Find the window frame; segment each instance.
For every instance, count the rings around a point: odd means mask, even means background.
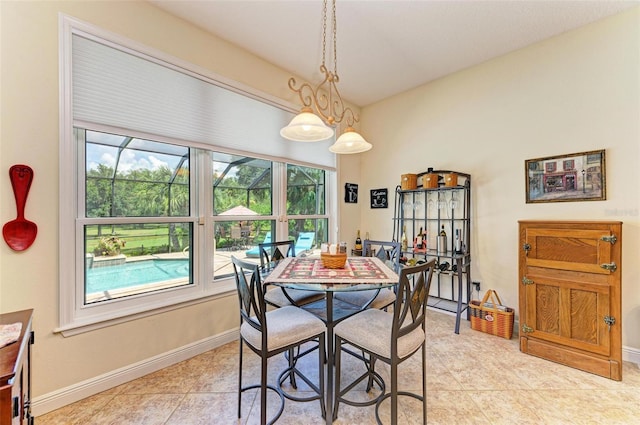
[[[324,169],[327,173],[325,192],[326,211],[321,217],[328,220],[328,238],[337,236],[337,173],[334,168],[298,161],[188,141],[73,119],[71,88],[71,41],[74,31],[91,34],[108,39],[112,42],[142,52],[146,55],[158,55],[160,61],[168,61],[165,55],[66,16],[61,15],[60,60],[60,140],[59,201],[59,326],[53,331],[69,336],[226,296],[235,289],[234,279],[230,276],[214,280],[212,261],[206,260],[214,251],[214,221],[212,195],[213,173],[208,171],[214,151],[250,156],[272,161],[274,169],[282,167],[285,172],[281,178],[286,186],[286,164],[292,164]],[[77,127],[88,130],[119,134],[150,140],[187,146],[193,150],[190,157],[192,197],[189,217],[165,217],[157,218],[141,217],[113,218],[115,223],[141,223],[169,221],[181,221],[193,223],[192,237],[198,254],[193,254],[193,284],[91,305],[84,305],[84,224],[92,224],[95,220],[79,216],[80,202],[84,203],[84,177],[85,170],[81,169],[79,157],[84,159],[84,146],[80,150],[73,129]],[[272,220],[276,221],[277,237],[287,234],[286,219],[283,226],[279,221],[286,216],[286,187],[274,177]],[[228,87],[235,87],[255,99],[266,99],[265,94],[215,75],[206,76]],[[183,61],[179,66],[189,70]],[[307,217],[293,215],[292,219]],[[191,72],[202,73],[200,68]]]

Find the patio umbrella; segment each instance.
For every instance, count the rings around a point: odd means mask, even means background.
[[[247,215],[252,216],[258,215],[258,213],[244,206],[240,205],[235,207],[234,207],[223,212],[218,215],[227,216],[243,216]]]

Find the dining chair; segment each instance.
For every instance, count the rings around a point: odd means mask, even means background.
[[[395,302],[396,297],[395,290],[389,288],[381,290],[354,291],[348,292],[337,292],[334,296],[338,299],[363,308],[385,309]],[[370,257],[375,256],[379,258],[389,266],[394,272],[398,273],[399,267],[399,260],[401,255],[400,248],[400,243],[393,241],[381,241],[364,239],[363,244],[363,256]]]
[[[325,293],[313,291],[289,289],[285,290],[277,287],[266,291],[265,296],[265,301],[269,304],[276,307],[282,307],[288,305],[293,305],[300,306],[323,298]],[[294,243],[291,239],[286,241],[278,241],[259,244],[260,264],[263,269],[273,263],[276,263],[287,257],[295,257],[296,252]]]
[[[425,324],[427,301],[436,260],[432,260],[426,263],[404,268],[400,271],[396,300],[393,305],[393,313],[375,309],[366,309],[336,325],[334,329],[336,357],[335,361],[336,387],[333,416],[337,417],[339,402],[355,406],[366,406],[375,404],[376,423],[382,424],[379,414],[379,408],[384,399],[391,398],[391,424],[398,424],[398,396],[408,396],[423,401],[423,423],[426,423],[426,347]],[[367,370],[346,387],[341,388],[341,354],[345,343],[366,352],[371,358],[371,362],[367,363]],[[406,391],[398,391],[398,366],[421,349],[422,358],[422,395]],[[349,400],[345,397],[356,385],[372,376],[381,386],[381,394],[374,399],[364,402]],[[387,392],[383,378],[375,370],[376,359],[382,361],[390,366],[391,389]]]
[[[324,400],[324,376],[323,369],[325,354],[325,326],[322,321],[310,313],[294,306],[286,306],[267,312],[259,265],[252,262],[247,262],[231,256],[235,274],[235,278],[240,309],[239,381],[238,390],[238,418],[241,418],[242,393],[247,390],[260,388],[260,424],[267,425],[267,390],[275,391],[279,395],[281,403],[278,411],[268,423],[272,424],[276,422],[284,410],[285,398],[302,402],[319,400],[322,416],[326,415]],[[318,340],[318,385],[316,385],[297,368],[296,363],[299,357],[292,357],[288,367],[279,375],[276,386],[267,383],[267,370],[268,360],[275,355],[289,351],[313,340]],[[243,350],[244,344],[261,358],[260,383],[243,387],[242,380]],[[283,391],[282,384],[288,375],[296,375],[307,384],[314,394],[306,397],[299,397]]]

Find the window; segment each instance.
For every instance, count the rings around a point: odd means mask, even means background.
[[[62,98],[60,164],[60,327],[56,330],[69,335],[183,305],[235,290],[230,255],[257,260],[257,244],[267,240],[295,239],[297,254],[310,253],[335,232],[335,200],[326,194],[336,192],[335,158],[326,144],[292,144],[281,139],[278,130],[289,122],[294,112],[269,99],[268,95],[236,88],[228,81],[222,83],[180,61],[138,45],[129,50],[126,41],[76,20],[64,18],[60,49],[70,54],[61,54]],[[252,126],[245,125],[247,116],[251,117]],[[166,102],[179,96],[180,102]]]
[[[566,171],[574,170],[575,168],[575,161],[573,160],[564,160],[563,163],[563,170]]]
[[[77,169],[84,169],[84,199],[79,199],[78,205],[85,205],[84,218],[79,220],[84,236],[84,305],[185,285],[193,284],[193,269],[189,248],[192,243],[193,224],[189,215],[192,196],[189,167],[190,149],[186,147],[101,132],[76,129],[80,151],[84,147],[85,155]],[[132,217],[145,217],[144,221],[129,222]]]

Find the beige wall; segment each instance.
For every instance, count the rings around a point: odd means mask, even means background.
[[[391,237],[391,210],[369,210],[369,189],[387,187],[392,191],[402,173],[424,171],[428,166],[457,169],[473,174],[474,205],[473,277],[498,290],[508,304],[516,305],[516,221],[522,218],[589,218],[624,220],[624,344],[640,348],[640,337],[632,332],[640,318],[640,292],[635,289],[639,266],[635,260],[638,250],[638,55],[637,10],[476,67],[367,108],[363,113],[363,134],[375,145],[371,153],[339,159],[340,238],[352,242],[357,227],[380,239]],[[145,2],[0,2],[0,171],[16,163],[28,163],[36,172],[25,215],[40,226],[37,241],[25,252],[17,253],[0,243],[0,312],[35,308],[34,397],[39,397],[218,334],[237,326],[236,295],[66,338],[51,331],[58,325],[58,238],[70,235],[58,235],[58,107],[58,15],[59,11],[157,49],[277,97],[293,101],[285,84],[290,74],[174,18]],[[602,148],[607,148],[608,202],[524,205],[523,159]],[[0,208],[3,223],[15,217],[12,190],[6,177],[0,185]],[[344,182],[360,184],[360,202],[356,205],[343,205]]]
[[[363,109],[363,132],[375,148],[362,155],[362,190],[384,187],[394,190],[402,174],[426,171],[428,167],[461,171],[472,175],[472,278],[481,281],[483,289],[495,288],[507,305],[518,307],[518,219],[552,219],[623,220],[623,345],[639,350],[640,346],[640,263],[638,259],[640,236],[640,35],[640,7],[628,12],[559,36],[399,95]],[[530,159],[606,148],[607,201],[533,204],[525,204],[524,160]],[[361,227],[372,229],[372,237],[389,238],[392,233],[392,210],[372,210],[362,204]]]

